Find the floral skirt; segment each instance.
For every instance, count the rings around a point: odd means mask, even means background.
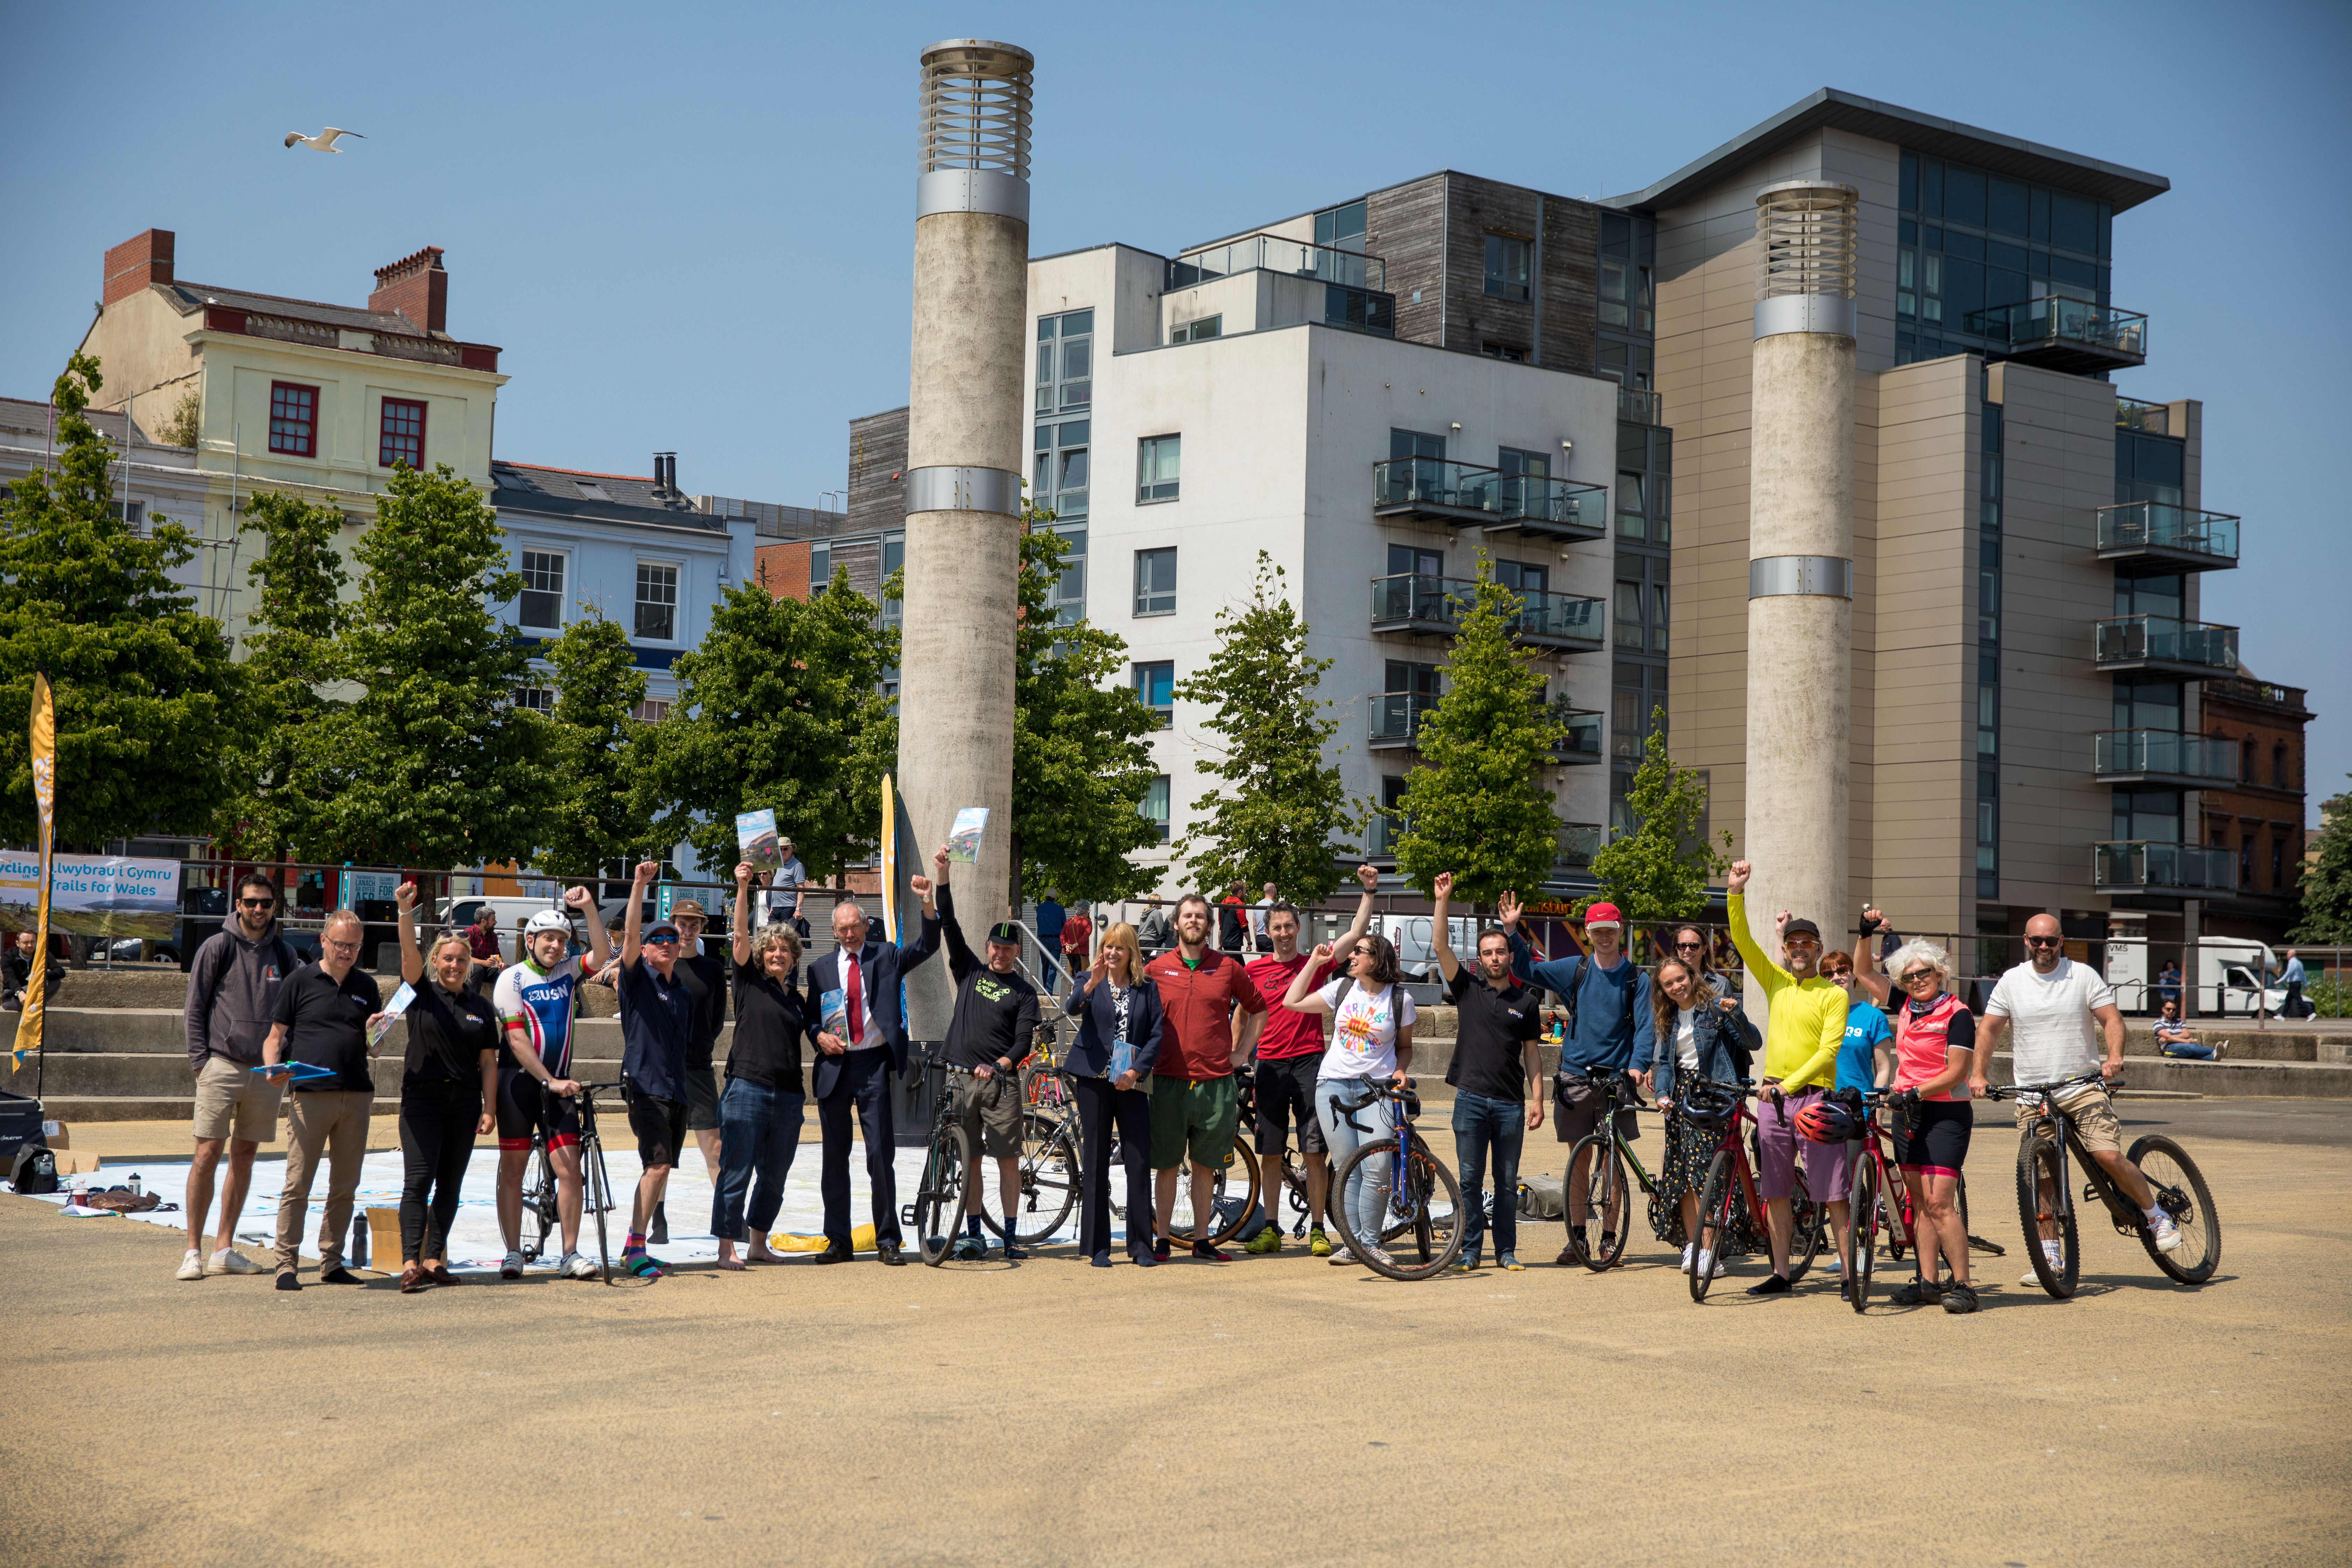
[[[1692,1240],[1685,1229],[1679,1200],[1683,1194],[1701,1194],[1715,1155],[1722,1144],[1721,1128],[1697,1126],[1675,1110],[1668,1110],[1666,1130],[1667,1152],[1649,1204],[1649,1221],[1659,1242],[1680,1247]],[[1744,1203],[1736,1203],[1728,1237],[1720,1238],[1716,1252],[1726,1258],[1769,1251],[1769,1238],[1759,1234]]]

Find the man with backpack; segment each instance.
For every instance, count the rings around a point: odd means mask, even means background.
[[[1653,1052],[1654,1032],[1648,975],[1622,950],[1623,918],[1613,902],[1597,901],[1585,911],[1585,931],[1592,951],[1537,963],[1520,924],[1522,907],[1515,893],[1507,891],[1497,900],[1497,920],[1510,941],[1513,972],[1520,982],[1551,990],[1561,998],[1570,1013],[1555,1089],[1557,1138],[1571,1145],[1598,1128],[1607,1079],[1620,1072],[1639,1086]],[[1572,1230],[1583,1225],[1590,1175],[1589,1163],[1571,1166],[1566,1184],[1567,1222]],[[1631,1106],[1617,1112],[1616,1130],[1629,1140],[1638,1132]],[[1606,1235],[1632,1222],[1629,1215],[1603,1217]],[[1557,1261],[1564,1265],[1576,1261],[1573,1252],[1564,1247]]]
[[[198,947],[190,969],[184,1019],[189,1062],[195,1076],[194,1148],[184,1200],[190,1243],[175,1278],[190,1281],[213,1274],[258,1274],[263,1268],[232,1247],[235,1227],[244,1206],[257,1146],[276,1139],[282,1093],[280,1087],[249,1069],[263,1063],[263,1050],[280,985],[300,964],[278,927],[278,889],[268,878],[255,871],[239,879],[228,921]],[[216,1171],[225,1149],[229,1159],[210,1261],[203,1247],[205,1223],[215,1193]]]

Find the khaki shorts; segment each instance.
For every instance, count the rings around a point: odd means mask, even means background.
[[[2085,1149],[2093,1153],[2123,1152],[2121,1124],[2113,1110],[2111,1099],[2106,1093],[2086,1085],[2069,1100],[2060,1102]],[[2020,1104],[2016,1108],[2016,1123],[2021,1128],[2041,1112],[2039,1105]]]
[[[193,1136],[199,1140],[236,1139],[259,1144],[277,1141],[283,1089],[231,1060],[216,1056],[209,1058],[197,1074]]]
[[[985,1157],[999,1159],[1017,1158],[1022,1152],[1024,1096],[1018,1073],[997,1069],[985,1080],[967,1077],[957,1080],[955,1116]]]

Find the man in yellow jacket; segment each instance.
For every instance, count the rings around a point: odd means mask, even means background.
[[[1843,1234],[1852,1173],[1846,1144],[1809,1143],[1797,1131],[1796,1116],[1832,1087],[1851,1001],[1841,986],[1819,975],[1822,947],[1819,928],[1810,919],[1782,917],[1781,938],[1786,967],[1763,953],[1749,932],[1743,898],[1752,867],[1742,859],[1730,866],[1727,882],[1730,931],[1749,979],[1761,986],[1769,1001],[1769,1016],[1759,1092],[1768,1102],[1758,1116],[1759,1187],[1767,1202],[1773,1273],[1747,1293],[1766,1296],[1788,1293],[1795,1165],[1801,1143],[1805,1149],[1807,1189],[1812,1199],[1828,1203],[1833,1236]]]

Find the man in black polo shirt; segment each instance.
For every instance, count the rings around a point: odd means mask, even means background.
[[[320,1283],[359,1284],[344,1264],[344,1245],[364,1154],[374,1089],[370,1066],[369,1023],[383,1007],[376,979],[356,968],[363,928],[352,910],[338,910],[321,931],[321,960],[304,965],[278,988],[263,1054],[269,1082],[282,1085],[292,1076],[289,1062],[326,1070],[295,1081],[288,1112],[288,1153],[276,1235],[277,1289],[299,1289],[296,1273],[300,1233],[319,1159],[323,1151],[330,1161],[329,1188],[320,1237]]]
[[[955,1003],[941,1056],[948,1065],[969,1070],[971,1078],[953,1080],[957,1115],[978,1151],[998,1163],[1003,1215],[1007,1222],[1003,1255],[1009,1260],[1024,1256],[1013,1241],[1012,1223],[1019,1209],[1023,1096],[1019,1068],[1030,1053],[1040,1016],[1036,990],[1018,971],[1021,930],[1011,921],[999,922],[989,929],[984,964],[969,948],[955,915],[949,883],[949,849],[943,845],[935,852],[933,884],[956,990]],[[956,1257],[983,1258],[987,1252],[980,1182],[968,1176],[965,1192],[967,1236],[956,1243]]]
[[[700,1150],[707,1173],[715,1184],[721,1163],[721,1137],[714,1060],[715,1044],[727,1021],[727,970],[720,959],[705,952],[702,939],[709,915],[698,900],[681,899],[673,905],[670,919],[679,935],[680,956],[673,971],[693,998],[693,1029],[688,1042],[683,1082],[689,1130]],[[657,1205],[648,1232],[649,1245],[664,1245],[667,1239],[665,1205]]]
[[[625,1099],[642,1167],[624,1255],[625,1267],[642,1279],[658,1279],[667,1267],[646,1253],[645,1233],[688,1134],[687,1058],[694,1026],[694,1001],[680,965],[680,932],[671,921],[660,921],[639,935],[646,892],[660,873],[657,861],[637,865],[626,911],[616,980],[625,1044],[623,1069]]]
[[[1510,938],[1499,926],[1480,932],[1476,968],[1463,964],[1450,946],[1446,909],[1454,880],[1450,871],[1433,879],[1433,950],[1458,1012],[1454,1051],[1444,1079],[1456,1089],[1452,1122],[1455,1136],[1462,1200],[1466,1212],[1464,1249],[1455,1268],[1465,1271],[1478,1267],[1486,1218],[1481,1188],[1489,1151],[1494,1158],[1494,1226],[1498,1265],[1508,1271],[1522,1268],[1515,1255],[1518,1164],[1525,1133],[1541,1125],[1543,1111],[1537,1039],[1539,1029],[1538,993],[1519,985],[1512,974]]]

